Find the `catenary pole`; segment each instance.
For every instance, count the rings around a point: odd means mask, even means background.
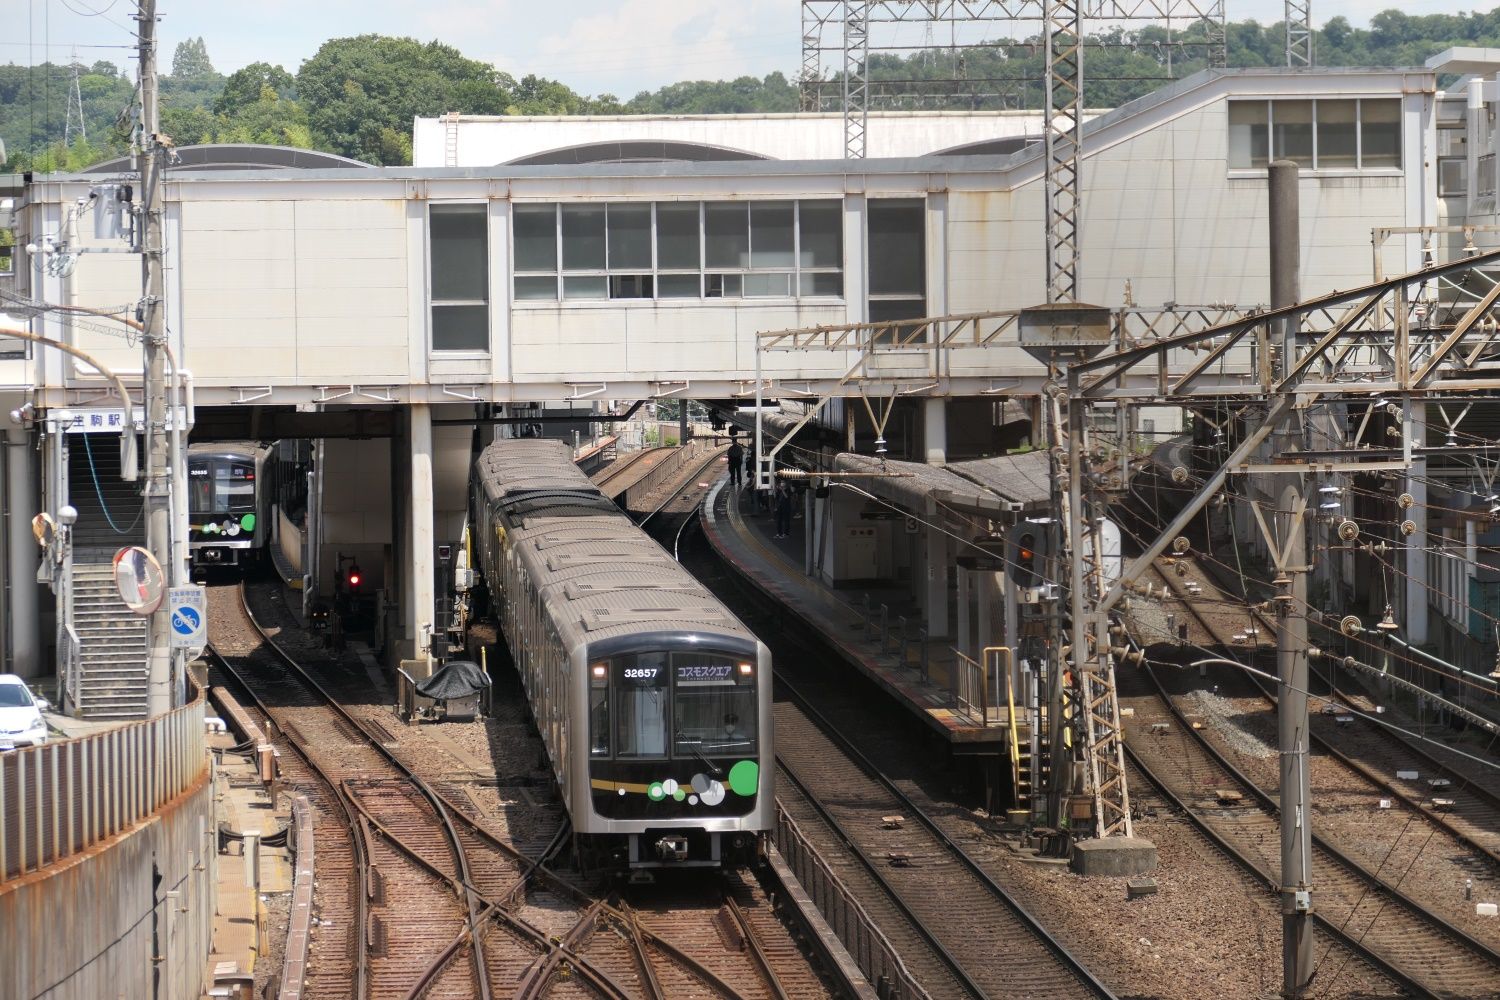
[[[1302,489],[1299,475],[1285,474],[1270,477],[1282,548],[1280,566],[1287,583],[1276,608],[1279,688],[1278,737],[1280,759],[1281,906],[1283,922],[1283,996],[1300,998],[1311,977],[1313,952],[1310,886],[1311,831],[1309,810],[1308,731],[1307,579],[1308,571]],[[1271,308],[1290,306],[1299,300],[1300,249],[1299,168],[1295,162],[1280,159],[1269,164],[1269,193]],[[1282,378],[1294,367],[1299,323],[1295,316],[1284,320],[1279,339]],[[1286,455],[1299,449],[1300,437],[1294,419],[1284,417],[1274,435],[1276,454]]]
[[[147,547],[166,572],[171,573],[171,470],[168,448],[165,365],[165,311],[163,197],[164,149],[160,141],[155,0],[140,0],[138,12],[139,80],[141,99],[141,131],[136,155],[141,181],[141,239],[143,295],[141,303],[144,348],[147,470],[145,492]],[[151,617],[149,630],[148,711],[153,717],[172,709],[176,684],[172,668],[169,603],[165,599]]]

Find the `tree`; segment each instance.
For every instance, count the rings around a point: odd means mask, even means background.
[[[501,114],[511,102],[508,79],[490,65],[467,58],[451,46],[372,34],[327,41],[299,70],[296,81],[298,95],[306,107],[314,136],[322,148],[378,164],[410,162],[410,133],[415,116],[435,116],[452,110],[478,114]]]
[[[269,87],[278,99],[295,100],[297,95],[294,77],[279,65],[273,65],[263,62],[255,62],[229,75],[213,106],[214,114],[233,116],[246,107],[262,100],[264,88]]]
[[[178,44],[174,53],[171,75],[183,82],[204,80],[218,75],[209,58],[204,40],[201,36],[185,40]]]

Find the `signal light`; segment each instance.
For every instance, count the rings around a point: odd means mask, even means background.
[[[346,579],[346,585],[348,590],[352,592],[357,592],[362,584],[362,574],[357,564],[352,564],[347,572]]]

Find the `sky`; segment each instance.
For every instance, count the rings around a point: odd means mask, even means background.
[[[801,66],[801,5],[795,0],[569,0],[539,4],[534,0],[256,0],[250,4],[219,0],[157,0],[163,70],[170,70],[171,54],[180,40],[202,36],[215,68],[226,74],[257,60],[278,64],[293,72],[329,38],[374,33],[441,41],[517,76],[532,73],[559,81],[586,95],[613,94],[622,99],[678,81],[764,75],[778,70],[795,79]],[[134,0],[0,0],[0,63],[69,62],[76,46],[78,59],[87,65],[103,58],[121,65],[133,61]],[[1367,25],[1370,15],[1395,6],[1412,15],[1455,10],[1455,0],[1341,0],[1313,5],[1314,25],[1341,15],[1357,26]],[[1225,0],[1230,20],[1281,21],[1282,0]],[[903,44],[941,44],[949,40],[946,29],[906,26]]]

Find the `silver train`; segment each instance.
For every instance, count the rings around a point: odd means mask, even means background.
[[[193,567],[252,567],[263,554],[270,531],[271,498],[267,465],[271,449],[252,443],[231,442],[191,444],[188,449],[189,546]]]
[[[513,657],[572,824],[580,863],[589,868],[733,867],[757,857],[774,820],[771,660],[766,647],[701,584],[592,485],[561,441],[505,440],[486,447],[477,461],[471,483],[470,543]]]

